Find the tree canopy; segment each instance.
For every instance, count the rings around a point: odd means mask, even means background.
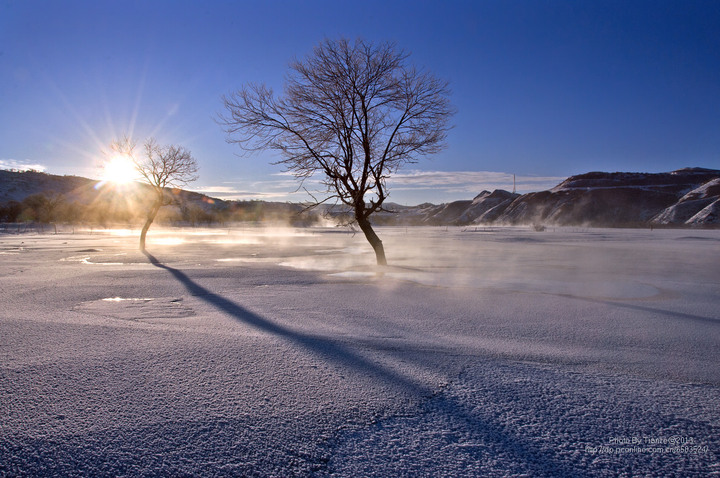
[[[415,162],[422,156],[435,153],[444,148],[450,120],[454,112],[449,100],[450,93],[447,82],[409,64],[409,55],[390,43],[375,44],[360,40],[353,42],[341,39],[323,41],[308,57],[291,63],[283,95],[276,97],[271,89],[261,84],[250,84],[223,98],[227,113],[221,118],[232,143],[237,143],[246,151],[273,150],[281,152],[279,163],[301,180],[318,175],[326,187],[327,195],[320,203],[334,198],[352,209],[355,219],[375,251],[378,264],[386,264],[382,243],[372,229],[369,218],[375,212],[381,209],[389,194],[387,180],[403,165]]]

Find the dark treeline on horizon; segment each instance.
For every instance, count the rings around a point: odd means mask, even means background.
[[[58,223],[82,225],[110,226],[119,224],[134,225],[142,224],[144,217],[141,209],[120,205],[111,201],[98,201],[88,204],[67,201],[62,196],[50,192],[33,194],[20,201],[13,200],[0,204],[0,223],[34,223],[47,224]],[[221,208],[203,208],[195,204],[179,200],[159,213],[157,222],[167,225],[209,226],[240,222],[280,222],[298,226],[311,225],[319,221],[319,214],[303,213],[299,206],[280,203],[268,203],[260,201],[241,201],[225,202]]]

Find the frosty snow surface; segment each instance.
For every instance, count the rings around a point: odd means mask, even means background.
[[[720,473],[720,266],[720,230],[549,229],[541,233],[528,228],[380,228],[390,265],[379,270],[364,238],[345,229],[275,229],[271,228],[152,230],[148,239],[149,257],[137,252],[137,231],[0,235],[0,476],[705,476]]]

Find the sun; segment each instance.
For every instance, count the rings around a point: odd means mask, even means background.
[[[120,154],[116,154],[108,159],[103,165],[102,180],[107,182],[111,182],[117,184],[126,184],[138,179],[138,173],[135,164],[129,156]]]

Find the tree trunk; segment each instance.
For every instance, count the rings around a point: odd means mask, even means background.
[[[387,265],[384,249],[382,242],[373,229],[370,223],[367,219],[362,219],[358,218],[357,220],[359,226],[365,235],[366,238],[374,250],[376,255],[377,265]]]
[[[146,221],[141,231],[140,240],[140,251],[144,252],[146,249],[145,245],[146,243],[146,235],[158,212],[163,203],[157,201],[152,207],[148,214]]]

